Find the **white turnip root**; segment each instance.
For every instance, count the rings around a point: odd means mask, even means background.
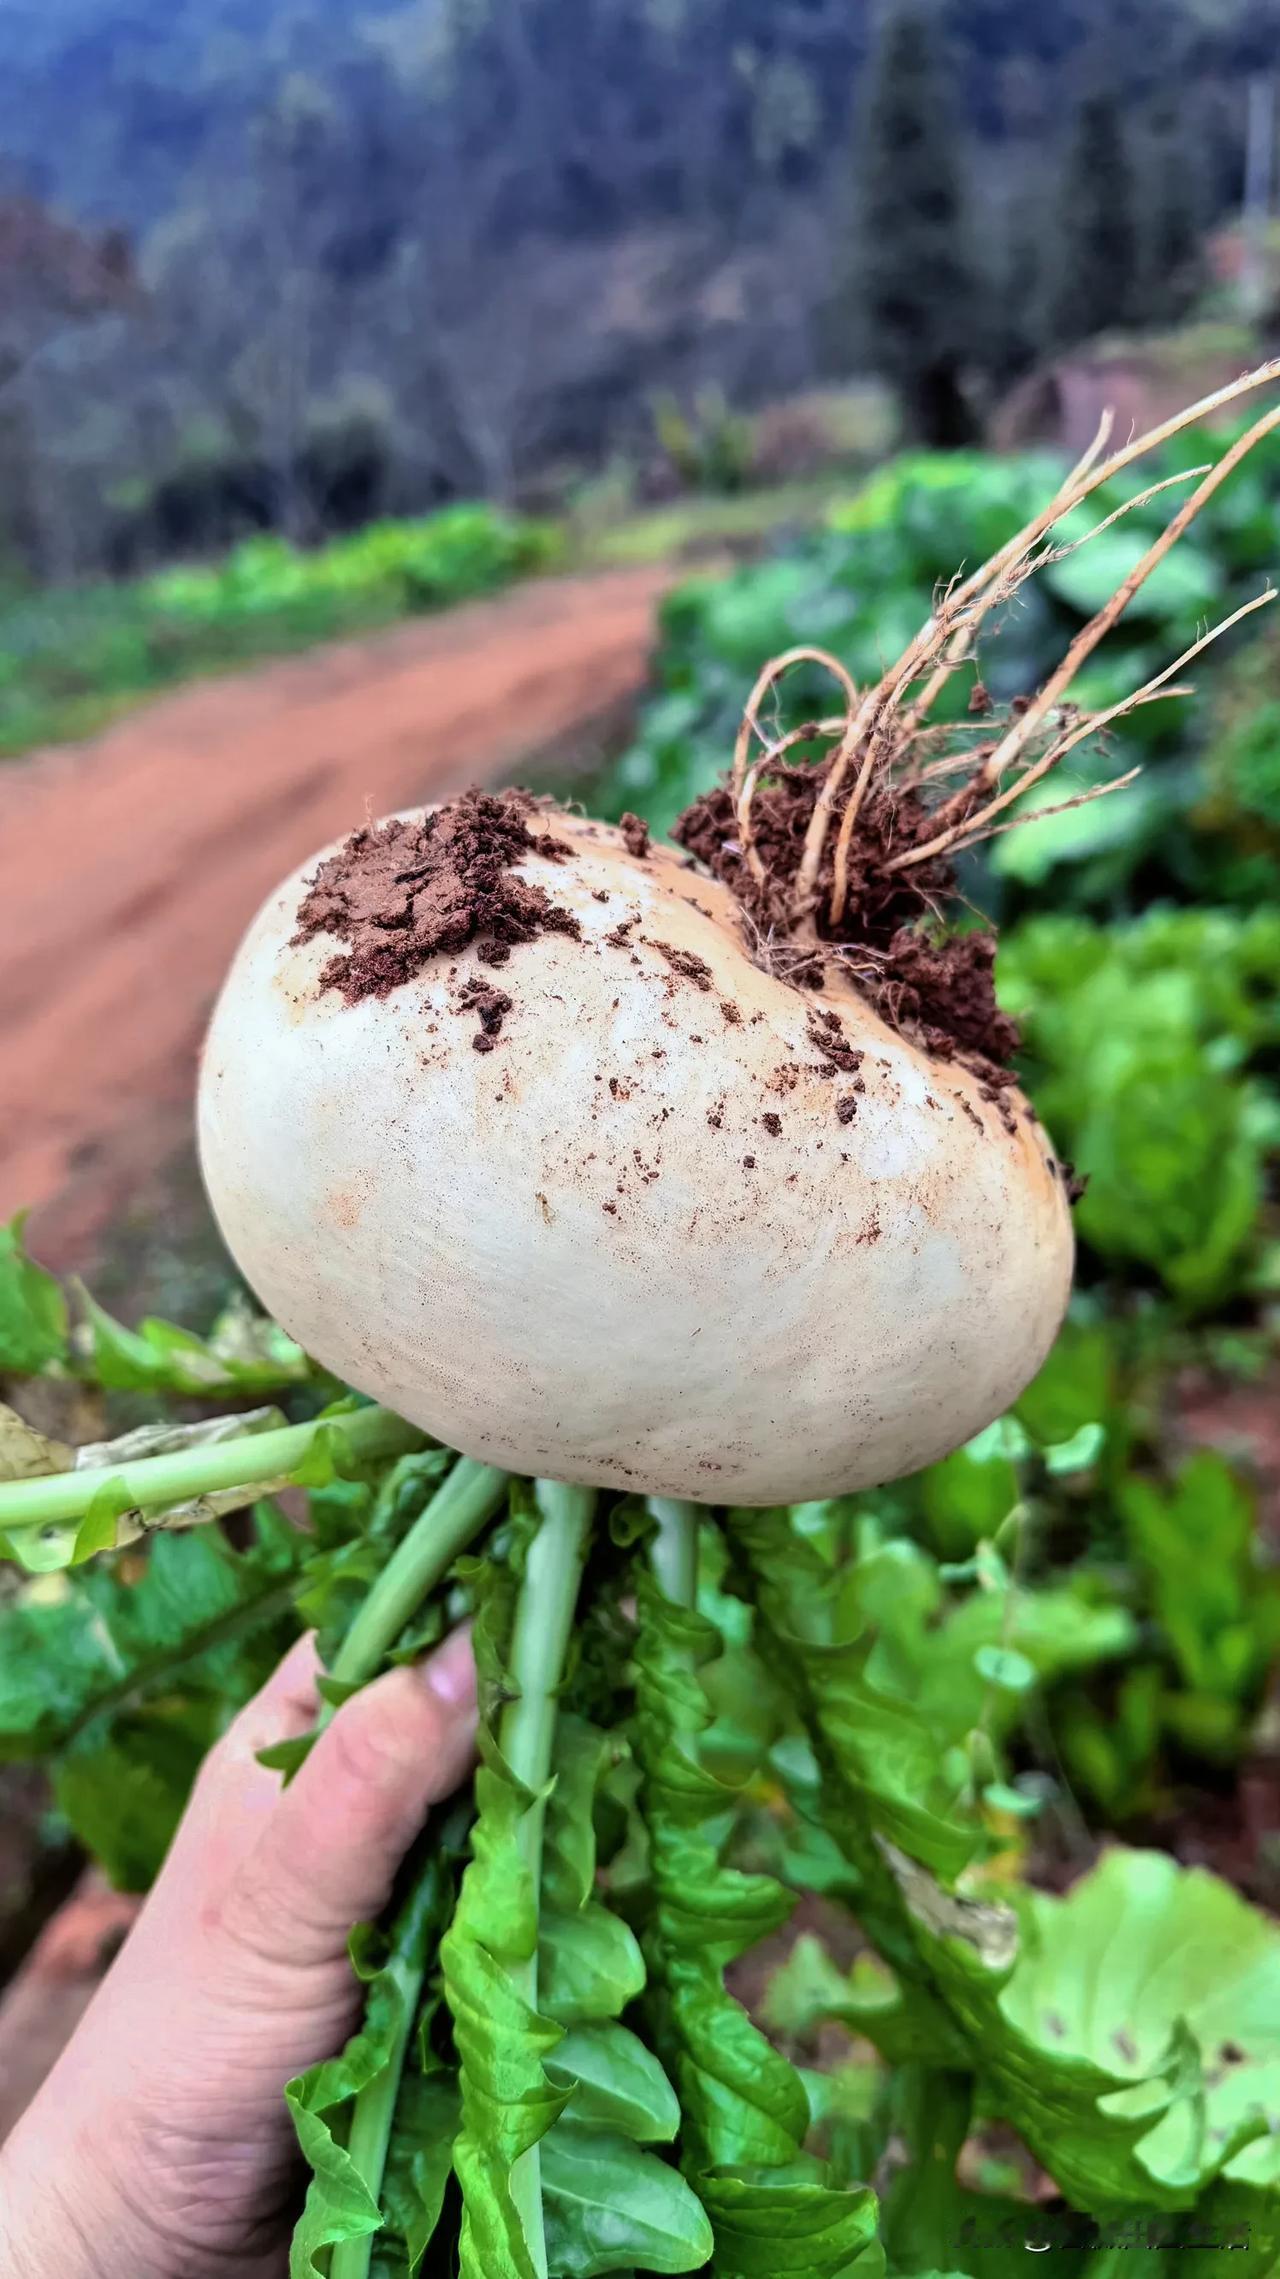
[[[275,1316],[331,1369],[463,1452],[521,1473],[707,1501],[796,1501],[888,1479],[942,1455],[1000,1413],[1043,1360],[1065,1306],[1073,1255],[1067,1203],[1047,1142],[1017,1101],[956,1063],[937,1063],[878,1020],[836,969],[820,997],[753,964],[730,893],[657,848],[636,860],[611,828],[558,814],[532,818],[572,847],[564,860],[527,855],[520,871],[578,919],[582,937],[543,931],[495,975],[468,953],[438,956],[411,982],[352,1004],[321,984],[333,938],[293,944],[310,863],[265,906],[238,955],[209,1033],[200,1098],[200,1145],[210,1196],[232,1253]],[[481,1016],[458,1003],[478,977],[512,997],[491,1051],[475,1051]]]

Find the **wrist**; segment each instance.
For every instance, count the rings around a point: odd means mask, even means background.
[[[27,2114],[0,2151],[0,2269],[7,2279],[121,2279],[170,2279],[170,2275],[157,2260],[143,2222],[117,2199],[92,2148],[72,2126],[56,2145],[49,2140],[35,2112]]]
[[[0,2155],[0,2266],[8,2279],[41,2279],[41,2274],[57,2272],[59,2279],[89,2279],[90,2269],[85,2239],[69,2210],[62,2203],[55,2183],[24,2173],[11,2149]]]

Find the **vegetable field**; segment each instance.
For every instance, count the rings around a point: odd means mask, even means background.
[[[1042,2253],[1055,2273],[1207,2273],[1235,2250],[1257,2277],[1280,2270],[1280,1569],[1274,1447],[1191,1427],[1277,1385],[1280,968],[1272,635],[1246,619],[1279,550],[1280,459],[1266,434],[1170,553],[1159,536],[1222,444],[1174,437],[1140,504],[1070,551],[1139,488],[1041,464],[913,458],[890,467],[800,549],[672,597],[640,736],[601,792],[617,832],[511,794],[360,830],[268,903],[238,956],[210,1033],[200,1103],[204,1175],[232,1252],[292,1336],[236,1289],[206,1335],[155,1320],[128,1328],[31,1259],[16,1221],[0,1250],[0,1519],[12,1580],[0,1605],[0,1754],[45,1763],[63,1822],[126,1889],[154,1877],[202,1758],[297,1633],[318,1631],[325,1721],[364,1683],[472,1619],[482,1690],[481,1764],[472,1791],[428,1826],[391,1920],[357,1934],[366,2022],[347,2049],[288,2086],[311,2181],[292,2249],[294,2279],[585,2279],[705,2271],[720,2279],[1003,2279]],[[31,1388],[76,1390],[99,1434],[79,1451],[31,1423]],[[1151,554],[1148,576],[1097,659],[1081,640]],[[990,828],[1018,768],[1041,815],[1007,836]],[[999,601],[974,664],[961,573]],[[1193,699],[1147,687],[1192,648]],[[994,994],[978,908],[1003,921]],[[1041,702],[1064,651],[1083,658],[1074,685]],[[313,1735],[266,1753],[291,1778]]]
[[[86,733],[142,694],[208,673],[306,648],[495,591],[515,578],[553,564],[560,550],[554,528],[481,505],[463,505],[413,521],[387,520],[307,553],[272,535],[245,540],[217,565],[171,568],[129,583],[55,591],[0,606],[0,755]]]

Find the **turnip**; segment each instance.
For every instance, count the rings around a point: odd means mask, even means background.
[[[1106,428],[1035,522],[943,595],[906,655],[865,692],[823,651],[793,650],[760,675],[727,780],[694,805],[667,848],[519,793],[479,793],[365,826],[310,860],[271,897],[247,933],[212,1019],[199,1086],[201,1164],[222,1232],[250,1284],[301,1347],[378,1404],[334,1424],[339,1464],[402,1453],[386,1494],[412,1489],[410,1521],[354,1547],[369,1591],[333,1646],[326,1708],[466,1602],[475,1614],[484,1716],[469,1858],[457,1895],[447,1833],[397,1924],[354,2074],[340,2063],[292,2087],[317,2172],[292,2269],[362,2279],[410,2267],[443,2222],[464,2279],[559,2279],[710,2267],[723,2279],[782,2269],[837,2279],[874,2237],[876,2203],[808,2158],[805,2088],[724,1989],[724,1967],[787,1914],[780,1886],[723,1862],[735,1798],[702,1742],[713,1715],[698,1673],[718,1639],[696,1606],[705,1550],[810,1743],[794,1778],[872,1941],[923,2007],[907,2024],[960,2065],[1017,1946],[1015,1918],[956,1887],[985,1837],[979,1799],[991,1738],[942,1756],[911,1702],[868,1681],[868,1619],[830,1552],[842,1523],[814,1503],[924,1467],[996,1420],[1041,1365],[1064,1311],[1072,1269],[1072,1180],[1011,1075],[1017,1037],[995,1002],[991,935],[959,924],[955,856],[1010,823],[1009,810],[1088,734],[1162,694],[1223,625],[1106,713],[1071,706],[1072,678],[1181,531],[1278,410],[1192,480],[1195,490],[1038,694],[1000,719],[978,686],[964,734],[933,723],[939,692],[974,656],[982,623],[1047,558],[1053,524],[1145,449],[1280,369],[1270,365],[1101,464]],[[104,1523],[188,1523],[204,1486],[245,1494],[316,1446],[317,1424],[131,1466]],[[13,1533],[92,1517],[92,1489],[70,1474],[0,1490],[0,1522]],[[768,734],[767,698],[800,659],[826,668],[844,700],[835,716]],[[1051,2167],[1053,2131],[1024,2087],[1056,2058],[1010,2059],[1007,2116]],[[453,2218],[414,2166],[415,2132],[445,2131],[461,2198]],[[1133,2199],[1132,2124],[1094,2112],[1087,2117],[1125,2181],[1102,2210]],[[1043,2100],[1052,2121],[1080,2091],[1052,2077]]]
[[[290,1331],[337,1373],[465,1453],[516,1472],[705,1501],[762,1503],[833,1494],[915,1469],[969,1437],[1006,1407],[1044,1357],[1065,1305],[1072,1256],[1067,1199],[1049,1148],[1020,1101],[959,1061],[939,1062],[875,1015],[837,965],[820,995],[755,963],[734,896],[666,850],[631,855],[616,829],[482,796],[361,835],[353,856],[330,852],[320,876],[349,864],[354,901],[363,857],[408,865],[458,835],[485,847],[527,837],[517,870],[575,929],[538,932],[497,968],[484,964],[486,937],[432,958],[409,980],[351,1003],[323,982],[336,937],[297,938],[314,862],[284,887],[253,925],[215,1013],[205,1056],[199,1121],[205,1176],[225,1237],[253,1286]],[[508,1005],[484,1028],[484,994]]]

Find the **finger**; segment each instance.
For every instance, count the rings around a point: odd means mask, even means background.
[[[316,1682],[321,1666],[313,1632],[298,1639],[253,1699],[240,1711],[206,1759],[170,1856],[173,1862],[198,1854],[202,1881],[210,1888],[223,1887],[252,1851],[281,1794],[280,1774],[257,1763],[258,1751],[270,1744],[300,1737],[314,1725],[320,1705]]]
[[[355,1921],[378,1915],[388,1899],[397,1870],[432,1805],[448,1796],[462,1781],[473,1759],[476,1728],[476,1679],[469,1633],[459,1631],[425,1664],[391,1671],[344,1704],[271,1814],[227,1899],[240,1938],[251,1934],[260,1952],[275,1946],[301,1965],[327,1958]]]
[[[322,1670],[315,1632],[306,1632],[294,1644],[259,1691],[239,1713],[224,1738],[224,1753],[229,1757],[251,1763],[260,1749],[282,1740],[296,1738],[307,1731],[317,1717],[320,1704],[317,1682]]]

